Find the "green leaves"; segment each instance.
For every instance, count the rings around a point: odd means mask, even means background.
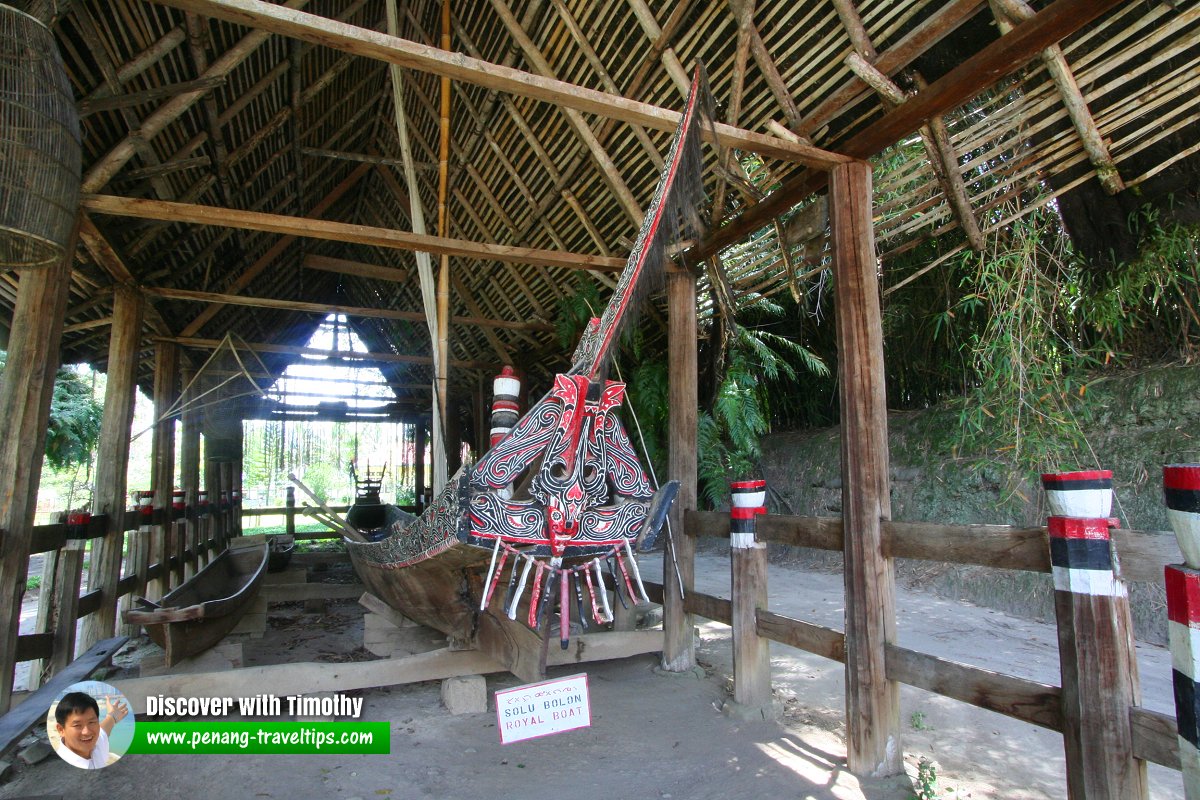
[[[93,398],[92,385],[68,367],[58,370],[54,387],[46,438],[45,453],[48,462],[55,470],[88,463],[99,438],[102,415],[102,405]]]

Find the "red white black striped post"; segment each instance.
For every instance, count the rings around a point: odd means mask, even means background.
[[[494,447],[516,424],[519,414],[518,400],[521,386],[520,381],[515,375],[512,367],[507,365],[502,368],[501,373],[495,377],[493,385],[494,390],[491,419],[490,445]]]
[[[772,719],[777,713],[772,696],[770,679],[769,640],[757,634],[757,609],[767,609],[767,561],[765,544],[756,540],[756,517],[765,513],[766,482],[762,480],[731,482],[730,542],[731,552],[731,614],[733,643],[734,699],[725,703],[723,710],[727,715],[740,719]]]
[[[1164,497],[1168,512],[1168,516],[1187,565],[1169,565],[1165,567],[1169,636],[1181,766],[1186,800],[1200,800],[1200,692],[1196,683],[1200,678],[1200,464],[1166,465],[1163,470]]]
[[[1042,476],[1053,510],[1079,513],[1087,516],[1056,515],[1048,519],[1049,546],[1054,583],[1062,681],[1063,730],[1069,796],[1074,800],[1142,800],[1148,797],[1145,762],[1134,757],[1129,708],[1141,702],[1127,591],[1119,573],[1119,560],[1114,557],[1110,533],[1111,475],[1107,470]]]

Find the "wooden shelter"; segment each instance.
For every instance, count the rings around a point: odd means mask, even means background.
[[[917,273],[929,272],[963,248],[982,249],[990,233],[1051,200],[1099,230],[1133,189],[1143,201],[1165,196],[1196,161],[1200,4],[1104,0],[842,0],[757,4],[750,0],[491,0],[453,4],[383,0],[13,0],[16,6],[50,26],[65,63],[83,129],[82,195],[68,259],[54,267],[0,274],[0,324],[7,330],[8,370],[0,402],[9,432],[0,450],[0,631],[0,677],[11,673],[53,366],[60,361],[90,361],[110,374],[95,512],[111,520],[92,562],[93,585],[109,593],[85,627],[85,644],[113,634],[132,391],[141,384],[165,410],[207,353],[231,332],[257,353],[273,376],[299,357],[311,332],[329,313],[345,313],[405,407],[448,409],[448,439],[485,414],[479,386],[508,363],[541,380],[566,363],[553,331],[559,299],[572,292],[580,271],[610,289],[643,216],[694,62],[705,63],[718,106],[712,232],[681,255],[657,317],[672,353],[670,477],[683,480],[676,518],[695,506],[696,318],[713,313],[708,280],[696,266],[715,258],[734,293],[774,294],[831,269],[836,285],[843,418],[848,612],[845,651],[851,707],[850,767],[861,771],[896,770],[896,683],[885,674],[884,654],[895,635],[883,525],[889,515],[880,294],[915,277],[887,272],[888,257],[959,229],[962,234]],[[663,581],[667,602],[664,665],[677,671],[692,667],[690,624],[672,576]],[[917,136],[928,155],[872,187],[870,158]],[[194,421],[184,417],[182,468],[190,499],[201,488]],[[209,429],[209,453],[228,466],[241,459],[237,430]],[[156,469],[169,477],[173,432],[159,426]],[[690,538],[676,537],[673,556],[688,584]],[[208,483],[236,492],[237,469],[218,466]],[[419,251],[436,258],[435,286],[421,286]],[[78,586],[64,589],[62,613],[75,616]],[[68,544],[60,559],[82,556]]]

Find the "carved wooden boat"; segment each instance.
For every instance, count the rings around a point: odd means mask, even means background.
[[[189,580],[163,597],[159,603],[140,600],[147,607],[124,611],[125,622],[144,626],[149,637],[164,649],[167,666],[172,666],[183,659],[200,653],[216,644],[236,626],[257,594],[267,569],[269,548],[265,535],[234,538],[229,547]]]
[[[295,537],[281,534],[268,537],[269,552],[267,572],[280,572],[286,569],[290,563],[295,547]]]
[[[494,435],[491,449],[476,462],[459,470],[419,518],[395,523],[379,541],[345,541],[352,563],[368,590],[409,618],[445,632],[454,644],[482,649],[521,678],[538,677],[546,660],[536,657],[554,615],[558,615],[562,645],[565,650],[571,622],[607,623],[607,589],[613,589],[617,600],[636,603],[645,598],[633,554],[634,546],[652,546],[679,485],[673,481],[654,492],[617,412],[624,398],[624,384],[604,379],[629,310],[649,291],[648,281],[665,271],[667,244],[674,238],[673,223],[698,217],[692,204],[700,190],[700,123],[695,112],[700,91],[694,85],[645,220],[604,316],[592,319],[574,354],[568,372],[556,375],[551,389],[506,431]]]

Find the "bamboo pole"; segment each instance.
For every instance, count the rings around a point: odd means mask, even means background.
[[[449,315],[450,273],[449,256],[444,253],[440,257],[437,291],[437,345],[438,355],[436,380],[441,427],[444,432],[449,431],[448,388],[449,346]],[[438,201],[438,235],[446,238],[448,229],[447,199],[448,187],[448,166],[450,142],[451,83],[448,75],[442,75],[440,81],[439,170]],[[451,50],[450,0],[443,0],[441,12],[441,49],[447,52]]]
[[[293,473],[289,473],[288,477],[290,481],[313,501],[321,512],[332,522],[334,527],[353,540],[366,543],[367,539],[355,528],[333,511],[322,501]]]

